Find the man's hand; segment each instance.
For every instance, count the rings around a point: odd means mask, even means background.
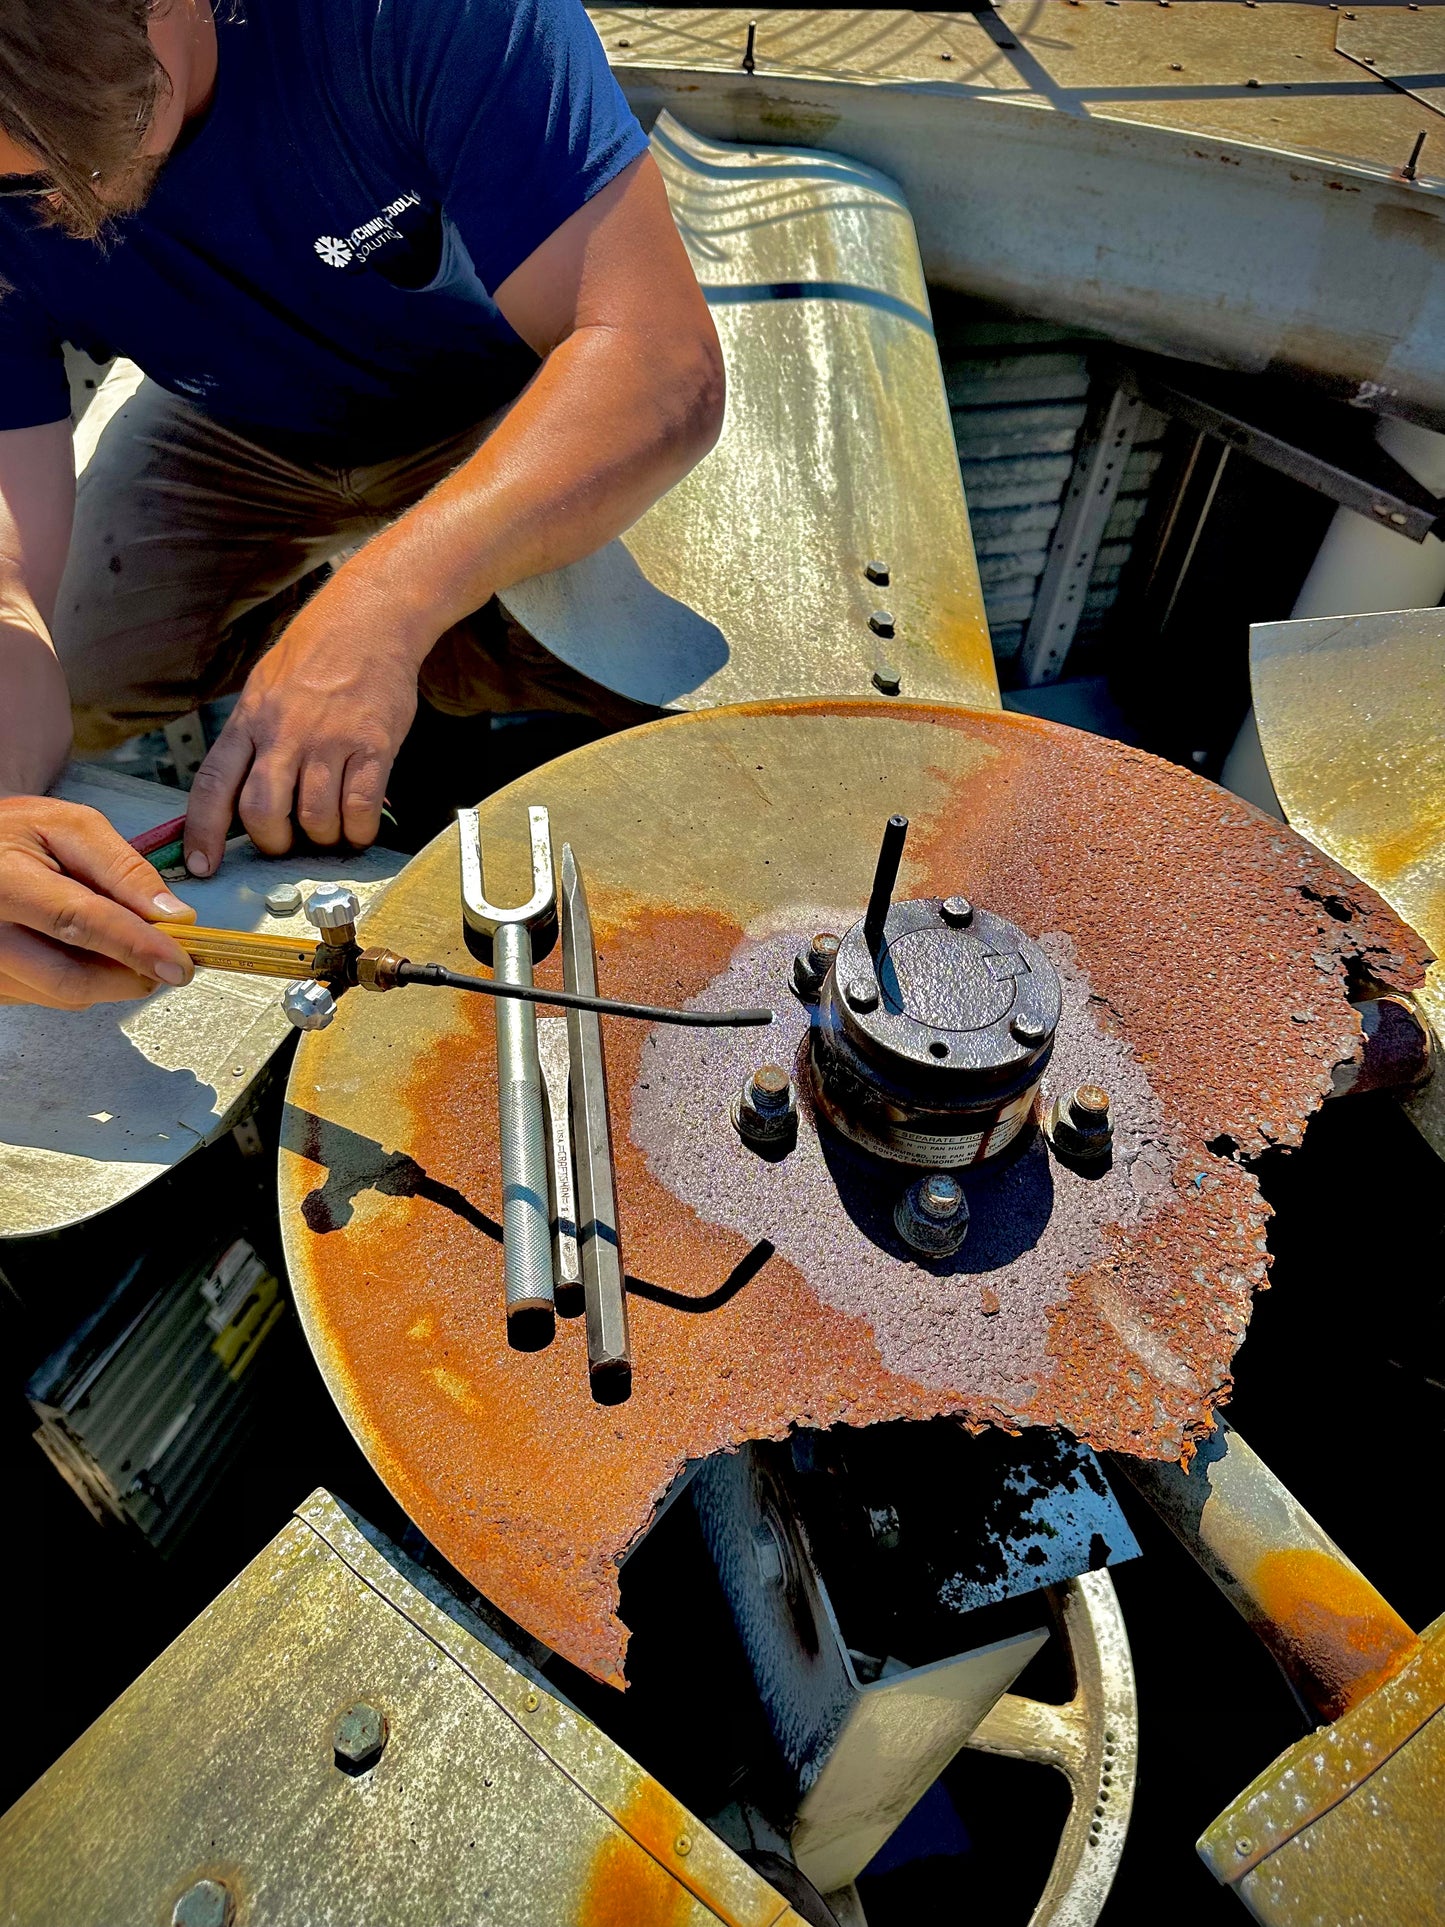
[[[0,1001],[65,1009],[145,997],[161,983],[182,984],[192,977],[192,962],[175,943],[150,927],[155,920],[191,920],[194,912],[167,891],[157,871],[131,848],[97,810],[44,797],[11,796],[0,799]]]
[[[290,848],[292,816],[313,843],[367,846],[376,838],[390,768],[416,711],[418,668],[435,637],[411,645],[398,613],[366,581],[343,570],[309,602],[276,645],[255,666],[229,719],[193,781],[187,813],[186,861],[194,876],[215,873],[235,810],[258,848],[275,856]]]

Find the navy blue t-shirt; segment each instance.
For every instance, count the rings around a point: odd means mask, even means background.
[[[245,0],[236,18],[220,19],[217,89],[205,118],[168,159],[144,208],[120,221],[106,247],[64,235],[23,201],[0,201],[0,428],[54,422],[70,412],[60,342],[129,357],[158,382],[221,420],[331,459],[379,458],[441,439],[515,396],[537,364],[489,296],[544,240],[643,151],[646,139],[627,106],[580,0]]]

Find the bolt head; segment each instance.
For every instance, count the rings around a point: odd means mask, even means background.
[[[943,1173],[934,1173],[927,1178],[918,1186],[918,1205],[923,1215],[940,1220],[949,1219],[956,1214],[963,1200],[963,1191],[957,1180]]]
[[[306,902],[306,913],[309,921],[319,930],[326,932],[354,925],[360,913],[359,901],[353,891],[338,885],[325,885],[313,891]]]
[[[927,1257],[949,1256],[960,1248],[968,1235],[970,1216],[966,1198],[957,1180],[943,1173],[931,1173],[910,1185],[900,1196],[894,1210],[894,1225],[904,1242]]]
[[[800,949],[795,959],[793,970],[794,985],[799,995],[807,1002],[816,1002],[823,982],[836,957],[840,940],[833,932],[822,932],[814,935],[810,941]]]
[[[212,1878],[204,1878],[192,1884],[176,1901],[171,1918],[173,1927],[227,1927],[232,1915],[231,1894],[223,1883]]]
[[[288,917],[296,914],[301,910],[303,901],[300,889],[295,884],[283,884],[275,887],[267,892],[265,900],[267,911],[276,917]]]
[[[756,1528],[753,1535],[753,1550],[760,1580],[766,1588],[779,1588],[784,1584],[785,1566],[781,1545],[775,1528],[766,1520]]]
[[[1109,1093],[1102,1087],[1094,1084],[1086,1084],[1078,1087],[1071,1097],[1071,1108],[1081,1118],[1091,1122],[1107,1117],[1110,1109]]]
[[[864,572],[868,581],[879,586],[887,586],[890,581],[890,565],[884,560],[873,559],[866,562]]]
[[[896,695],[901,692],[901,674],[895,666],[885,663],[879,663],[873,670],[871,680],[874,687],[881,693]]]
[[[1010,1025],[1011,1032],[1015,1039],[1021,1043],[1031,1046],[1041,1043],[1047,1034],[1047,1028],[1041,1019],[1029,1013],[1021,1012],[1014,1017]]]
[[[895,633],[895,620],[892,611],[880,608],[873,611],[869,618],[870,629],[877,635],[884,638],[891,638]]]
[[[383,1714],[368,1702],[357,1702],[345,1710],[337,1719],[333,1735],[334,1750],[337,1761],[358,1770],[363,1770],[373,1764],[380,1755],[386,1743],[387,1727]]]
[[[876,983],[860,978],[849,979],[844,988],[844,996],[850,1008],[858,1012],[867,1012],[876,1008],[879,1001],[879,992]]]
[[[941,914],[945,923],[952,927],[966,927],[973,921],[974,911],[970,901],[961,895],[953,895],[943,900],[941,907]]]
[[[282,997],[282,1008],[291,1024],[302,1031],[325,1029],[333,1021],[337,1008],[336,999],[326,985],[314,980],[299,980],[288,985]]]
[[[808,952],[809,961],[822,975],[832,966],[840,946],[840,939],[837,934],[830,932],[819,932],[812,937]]]
[[[755,1071],[748,1080],[747,1095],[753,1107],[762,1114],[774,1114],[787,1110],[793,1093],[792,1080],[785,1068],[775,1064],[768,1064]]]

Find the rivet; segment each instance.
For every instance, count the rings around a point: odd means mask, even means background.
[[[684,1832],[678,1836],[675,1845],[675,1850],[679,1856],[686,1856],[691,1850],[693,1842],[690,1835]]]
[[[525,1696],[523,1704],[526,1711],[535,1711],[540,1703],[539,1694],[534,1690],[529,1690]]]
[[[1234,1843],[1236,1855],[1241,1858],[1247,1857],[1252,1850],[1252,1843],[1248,1838],[1240,1837]]]
[[[204,1878],[197,1881],[177,1898],[171,1917],[173,1927],[227,1927],[232,1917],[231,1895],[223,1883],[212,1878]]]

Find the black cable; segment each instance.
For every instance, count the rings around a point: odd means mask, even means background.
[[[421,964],[405,961],[398,966],[396,976],[399,984],[417,983],[483,993],[488,995],[684,1027],[747,1027],[768,1025],[774,1021],[774,1012],[764,1008],[747,1008],[715,1011],[677,1009],[624,1002],[563,991],[521,986],[459,974],[436,964]]]

